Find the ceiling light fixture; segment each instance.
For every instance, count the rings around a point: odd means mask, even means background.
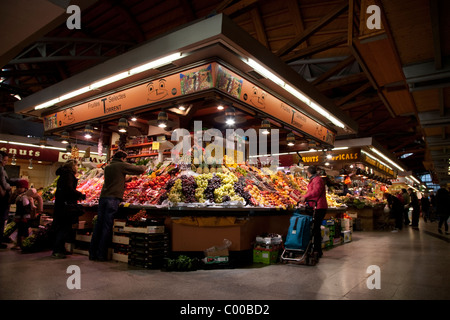
[[[132,115],[131,114],[130,121],[136,122],[138,118],[136,117],[138,116]]]
[[[234,125],[235,123],[235,108],[233,107],[228,107],[225,113],[226,124],[229,125]]]
[[[218,111],[219,110],[223,110],[224,108],[225,107],[221,104],[217,106]]]
[[[158,113],[157,124],[159,128],[166,128],[168,123],[168,116],[166,112],[162,111]]]
[[[93,135],[94,129],[93,131],[93,127],[89,124],[88,123],[85,127],[84,132],[84,137],[87,139],[91,139]]]
[[[382,153],[376,149],[374,148],[370,148],[372,151],[376,153],[384,159],[396,167],[401,171],[404,172],[404,169],[397,164],[392,160],[390,159]]]
[[[31,157],[29,160],[28,170],[29,168],[30,170],[33,169],[33,165]]]
[[[39,144],[41,148],[45,148],[47,145],[47,138],[43,137],[40,139],[40,140]]]
[[[308,147],[310,151],[315,151],[316,147],[317,146],[315,141],[314,140],[310,140],[308,143]]]
[[[287,142],[287,144],[290,148],[291,147],[295,145],[295,134],[291,132],[289,133],[288,134],[286,140]]]
[[[80,95],[89,91],[94,90],[107,85],[131,76],[151,69],[157,68],[170,63],[178,59],[182,56],[181,52],[177,52],[152,61],[123,72],[114,75],[100,80],[82,88],[72,91],[61,96],[45,102],[38,105],[33,109],[37,110],[47,108],[52,106],[58,103],[72,98]]]
[[[11,163],[11,165],[16,165],[16,159],[15,155],[13,155]]]
[[[291,86],[277,76],[266,68],[251,58],[243,59],[243,61],[253,68],[257,72],[281,87],[306,104],[326,118],[332,122],[336,126],[341,128],[345,128],[345,124],[337,119],[321,106],[313,101],[307,96],[299,90]]]
[[[121,118],[119,119],[118,128],[119,128],[118,131],[122,133],[126,133],[127,131],[128,126],[128,122],[126,118]]]
[[[67,131],[63,131],[65,132],[62,132],[61,137],[62,140],[61,143],[66,144],[70,143],[69,142],[69,133]]]
[[[270,133],[270,129],[271,125],[270,126],[270,121],[266,119],[264,119],[261,124],[262,132],[260,133],[267,135],[271,134]]]

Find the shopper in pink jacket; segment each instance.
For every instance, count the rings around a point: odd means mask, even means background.
[[[314,242],[314,252],[317,252],[319,258],[323,255],[321,246],[322,240],[320,227],[325,216],[328,207],[326,197],[326,191],[325,184],[322,178],[318,175],[316,166],[309,166],[307,169],[307,174],[310,181],[308,184],[308,190],[306,194],[301,197],[300,201],[304,202],[308,200],[313,200],[317,202],[317,206],[314,215],[314,220],[315,222],[313,226]],[[308,205],[313,205],[315,204],[309,201]]]

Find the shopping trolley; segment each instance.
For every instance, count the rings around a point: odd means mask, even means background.
[[[313,230],[315,221],[315,214],[317,203],[315,200],[306,200],[304,207],[297,204],[297,208],[290,219],[290,223],[284,246],[284,250],[280,257],[281,262],[286,263],[309,265],[315,265],[318,261],[319,258],[317,252],[314,252],[314,234]]]

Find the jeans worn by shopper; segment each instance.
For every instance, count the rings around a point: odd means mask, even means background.
[[[106,260],[107,258],[108,248],[112,238],[112,232],[115,214],[118,212],[119,205],[121,200],[117,198],[109,197],[104,197],[99,199],[98,210],[98,215],[96,224],[93,232],[89,251],[89,255],[90,259]]]
[[[320,227],[325,216],[327,211],[327,209],[316,209],[315,212],[313,229],[314,237],[314,252],[318,252],[320,256],[321,254],[322,256],[322,249],[321,244],[322,242],[321,229]]]

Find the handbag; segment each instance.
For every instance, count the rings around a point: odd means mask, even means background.
[[[83,206],[79,204],[75,203],[76,204],[71,204],[65,203],[65,209],[69,218],[72,223],[73,224],[78,223],[78,221],[79,217],[83,215],[85,212]]]

